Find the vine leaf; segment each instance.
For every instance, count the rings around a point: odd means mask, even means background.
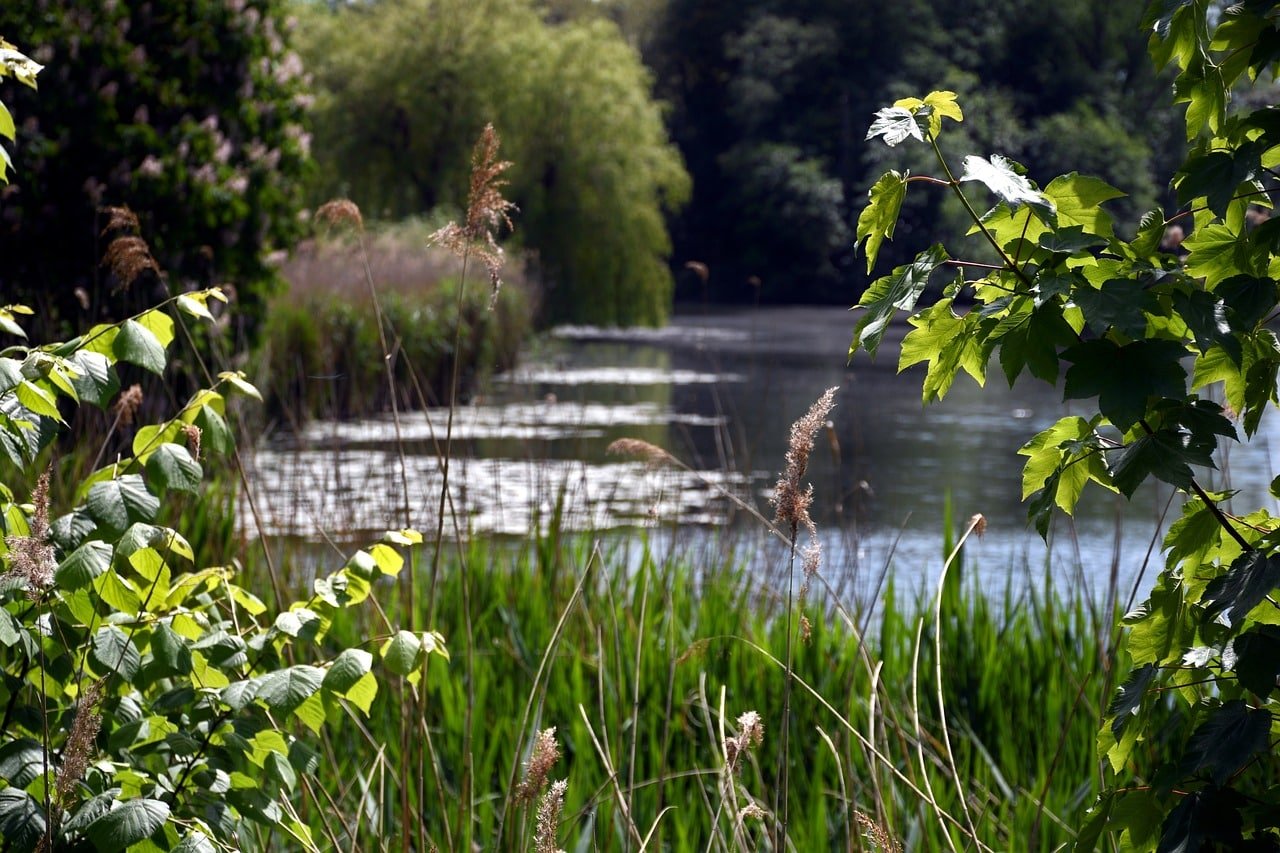
[[[94,519],[113,530],[124,531],[132,521],[149,522],[155,518],[160,506],[159,500],[148,492],[141,476],[136,474],[128,474],[118,478],[93,485],[88,492],[87,507]]]
[[[1181,763],[1181,771],[1187,776],[1206,770],[1215,785],[1222,786],[1256,754],[1268,749],[1271,715],[1268,710],[1250,708],[1243,700],[1237,699],[1225,703],[1212,711],[1207,719],[1195,730],[1187,744]]]
[[[1150,475],[1181,489],[1191,490],[1194,478],[1190,465],[1213,468],[1212,446],[1197,442],[1191,433],[1172,429],[1159,429],[1152,434],[1139,437],[1118,451],[1112,465],[1112,480],[1116,487],[1128,497],[1132,497],[1138,486]]]
[[[865,239],[868,274],[872,270],[884,239],[892,239],[906,191],[906,175],[892,170],[882,176],[869,190],[869,203],[860,214],[857,222],[855,248]]]
[[[1159,309],[1156,298],[1136,281],[1125,279],[1112,279],[1105,282],[1100,289],[1085,287],[1076,289],[1071,297],[1084,313],[1088,327],[1100,335],[1112,327],[1127,337],[1135,339],[1142,338],[1146,333],[1148,313],[1156,313]]]
[[[886,145],[893,147],[910,138],[923,142],[925,138],[921,120],[927,119],[931,109],[920,108],[916,113],[906,107],[893,106],[876,111],[876,118],[870,127],[866,136],[867,141],[881,136]]]
[[[1250,611],[1264,600],[1270,592],[1280,585],[1280,556],[1269,556],[1258,550],[1251,550],[1239,556],[1225,573],[1213,579],[1206,587],[1200,603],[1205,606],[1205,616],[1211,620],[1226,611],[1232,630],[1236,629]]]
[[[993,154],[990,160],[974,155],[967,156],[963,162],[963,175],[958,179],[962,182],[976,181],[983,184],[994,194],[1015,210],[1024,204],[1032,208],[1043,221],[1051,221],[1057,212],[1052,201],[1033,187],[1029,180],[1018,171],[1019,166],[1001,155]]]
[[[1149,397],[1180,397],[1186,391],[1186,373],[1179,360],[1187,351],[1181,343],[1157,339],[1136,341],[1122,346],[1106,339],[1081,343],[1064,351],[1061,357],[1072,363],[1065,376],[1064,399],[1085,399],[1097,396],[1099,409],[1119,430],[1126,431],[1143,418]]]
[[[899,310],[912,311],[935,269],[949,258],[942,245],[935,245],[918,255],[912,263],[895,268],[892,273],[873,282],[859,300],[858,306],[869,309],[856,325],[849,353],[851,358],[860,346],[874,357],[892,316]]]
[[[914,329],[903,338],[900,353],[899,372],[921,362],[927,362],[928,368],[922,387],[923,403],[942,399],[950,389],[958,372],[963,369],[981,386],[985,381],[985,368],[991,349],[973,331],[980,319],[975,313],[958,318],[951,309],[951,299],[945,299],[908,320]]]
[[[1148,663],[1134,669],[1122,685],[1117,689],[1117,694],[1108,709],[1108,716],[1112,717],[1111,730],[1118,737],[1130,719],[1136,715],[1140,708],[1147,688],[1158,673],[1158,669],[1154,663]]]
[[[1261,159],[1264,151],[1271,143],[1263,140],[1245,144],[1232,151],[1218,150],[1193,155],[1188,158],[1180,171],[1181,177],[1177,184],[1177,192],[1180,205],[1188,205],[1197,198],[1205,198],[1211,211],[1221,218],[1226,218],[1227,209],[1240,185],[1255,178],[1262,167]]]

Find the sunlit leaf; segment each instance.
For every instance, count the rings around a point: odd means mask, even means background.
[[[906,191],[905,175],[895,171],[890,171],[877,180],[869,192],[869,202],[858,217],[855,245],[864,240],[867,259],[867,273],[872,271],[882,243],[886,239],[892,239]]]
[[[889,323],[898,310],[912,311],[935,269],[949,257],[939,244],[919,254],[911,264],[898,267],[892,273],[873,282],[859,300],[858,306],[867,309],[856,325],[849,353],[851,358],[860,346],[874,357]]]

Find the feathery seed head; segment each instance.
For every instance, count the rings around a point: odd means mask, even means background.
[[[113,411],[120,424],[126,426],[132,424],[134,418],[143,401],[143,392],[140,384],[133,384],[119,396],[113,405]]]
[[[672,458],[668,452],[649,442],[640,439],[630,438],[620,438],[611,443],[606,449],[606,454],[627,457],[653,464],[658,464],[670,461]]]
[[[827,417],[834,405],[834,395],[838,388],[833,386],[823,393],[804,416],[793,424],[791,429],[785,469],[778,481],[772,500],[776,510],[776,520],[790,527],[793,536],[800,527],[812,528],[812,522],[807,511],[812,501],[812,488],[803,486],[801,482],[805,474],[817,431],[825,424]]]
[[[533,802],[546,785],[549,774],[552,768],[558,761],[561,755],[560,748],[555,736],[557,728],[551,727],[538,733],[535,737],[529,760],[527,764],[525,777],[518,787],[516,793],[517,802],[525,804]]]
[[[28,598],[35,601],[53,582],[56,565],[54,546],[49,542],[49,472],[47,468],[40,476],[32,493],[33,512],[29,522],[30,536],[7,536],[5,542],[10,552],[10,572],[26,581]]]
[[[764,733],[762,720],[758,712],[753,710],[742,713],[737,720],[739,732],[733,737],[726,739],[724,746],[726,758],[726,766],[730,773],[738,771],[741,765],[741,756],[746,752],[762,743]]]
[[[363,232],[364,228],[362,215],[358,206],[349,199],[333,199],[320,206],[316,211],[315,218],[317,222],[331,229],[337,227],[349,227],[358,232]]]
[[[534,841],[534,850],[538,853],[561,853],[556,845],[556,836],[567,790],[567,781],[560,780],[553,783],[540,800],[537,813],[536,830]]]
[[[103,681],[97,681],[86,688],[79,701],[75,718],[63,751],[61,764],[55,779],[55,787],[58,803],[65,808],[70,805],[76,785],[82,780],[88,765],[101,724],[101,716],[96,710],[102,694]]]

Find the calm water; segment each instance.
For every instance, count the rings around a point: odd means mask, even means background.
[[[962,376],[944,402],[921,406],[919,373],[896,374],[898,342],[905,328],[892,329],[874,362],[863,353],[845,365],[854,315],[827,307],[685,313],[662,331],[562,327],[530,349],[518,370],[496,378],[485,392],[455,415],[451,496],[462,532],[526,535],[558,514],[564,526],[600,531],[645,528],[652,546],[715,550],[735,546],[765,570],[785,564],[781,546],[763,545],[760,525],[725,496],[727,492],[769,514],[768,495],[784,462],[789,427],[827,387],[839,387],[830,430],[820,436],[808,469],[824,548],[824,572],[849,595],[874,596],[883,567],[891,563],[900,587],[927,584],[940,570],[946,500],[951,500],[956,527],[979,511],[988,519],[987,535],[966,550],[985,587],[998,592],[1011,582],[1019,588],[1050,571],[1060,583],[1102,590],[1114,570],[1125,588],[1137,577],[1170,496],[1168,487],[1146,489],[1130,503],[1099,490],[1087,493],[1079,517],[1056,524],[1051,550],[1025,525],[1018,446],[1071,410],[1060,401],[1060,389],[1031,381],[1012,392],[996,367],[985,390]],[[254,453],[258,492],[270,532],[287,535],[327,535],[344,540],[402,525],[404,500],[393,423],[386,419],[313,425],[299,435],[267,436]],[[402,415],[401,431],[414,527],[433,528],[442,479],[437,444],[444,441],[446,411]],[[1251,446],[1235,446],[1223,471],[1204,473],[1205,485],[1241,489],[1240,507],[1270,506],[1274,417]],[[608,457],[604,448],[619,437],[638,437],[669,450],[697,473]]]

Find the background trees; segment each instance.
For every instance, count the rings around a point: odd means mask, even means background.
[[[304,19],[302,48],[320,96],[314,116],[321,169],[316,197],[347,194],[367,211],[383,217],[402,217],[465,204],[469,147],[481,127],[491,120],[503,137],[503,157],[513,162],[507,194],[520,208],[515,239],[532,252],[546,289],[544,301],[549,319],[604,323],[659,323],[666,318],[672,296],[664,215],[688,195],[688,180],[676,149],[668,142],[659,109],[650,96],[650,76],[613,23],[592,14],[553,24],[527,0],[387,0],[338,10],[314,9]]]

